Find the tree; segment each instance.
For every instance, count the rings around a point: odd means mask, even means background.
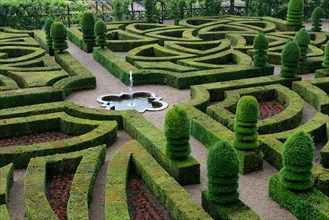
[[[51,18],[49,16],[46,21],[44,27],[46,35],[47,44],[50,50],[51,48],[52,50],[52,40],[50,34],[51,27],[52,25],[55,21]]]
[[[319,32],[321,31],[321,27],[322,25],[321,20],[324,16],[324,12],[322,8],[320,7],[316,7],[313,11],[311,16],[312,18],[312,28],[311,30],[315,32]]]
[[[324,57],[322,65],[324,68],[329,68],[329,41],[328,41],[325,47]]]
[[[207,161],[207,188],[206,195],[208,199],[216,203],[224,204],[233,202],[237,201],[239,197],[238,188],[238,183],[239,163],[237,154],[233,148],[226,142],[219,141],[213,146],[209,150]]]
[[[215,16],[219,14],[219,13],[221,2],[220,0],[205,0],[205,11],[204,15],[207,16]]]
[[[304,0],[290,0],[288,5],[287,18],[287,24],[290,25],[295,26],[299,26],[303,25],[304,21]]]
[[[280,172],[280,180],[284,187],[295,190],[307,190],[313,186],[312,171],[312,163],[314,155],[314,143],[310,135],[309,135],[303,131],[297,131],[290,137],[286,141],[283,146],[282,158],[283,160],[283,167]]]
[[[179,0],[178,5],[178,19],[180,20],[184,18],[185,16],[185,12],[186,4],[185,0]]]
[[[291,41],[286,44],[285,45],[282,51],[281,59],[282,63],[281,70],[280,74],[285,77],[290,78],[292,78],[296,76],[300,58],[300,50],[298,45],[296,41]]]
[[[156,22],[157,20],[157,13],[158,15],[156,8],[156,0],[144,0],[145,13],[146,21],[152,23]]]
[[[63,23],[61,22],[54,22],[51,26],[50,35],[52,39],[52,45],[54,50],[57,51],[64,52],[62,51],[68,48],[67,39],[67,31]]]
[[[186,110],[180,106],[175,106],[166,113],[165,121],[164,126],[164,133],[166,137],[167,141],[166,148],[166,155],[172,159],[176,159],[185,158],[189,156],[191,150],[189,142],[190,134],[190,124]]]
[[[230,0],[229,13],[231,15],[235,14],[234,13],[234,10],[235,0]]]
[[[257,149],[259,147],[258,132],[257,133],[258,127],[257,125],[258,121],[258,114],[259,108],[257,99],[252,96],[242,96],[239,100],[237,105],[235,117],[235,126],[234,124],[235,137],[233,143],[233,145],[236,149],[245,150],[245,151]]]
[[[297,42],[300,49],[300,54],[301,54],[300,58],[300,62],[302,62],[306,60],[307,59],[308,47],[309,43],[310,45],[310,36],[308,32],[305,28],[302,28],[301,30],[296,33],[295,37],[295,41]]]
[[[83,34],[83,41],[89,43],[94,43],[95,41],[95,32],[94,34],[95,19],[93,13],[89,12],[85,12],[83,15],[81,22],[81,30]]]
[[[255,37],[255,38],[253,42],[253,47],[255,51],[253,58],[254,61],[253,62],[256,67],[262,67],[266,66],[268,60],[267,51],[268,47],[269,49],[269,44],[267,39],[265,35],[261,33]]]
[[[100,20],[95,23],[94,31],[96,36],[96,44],[97,46],[101,46],[102,50],[107,44],[106,39],[107,27],[105,22],[101,20]]]

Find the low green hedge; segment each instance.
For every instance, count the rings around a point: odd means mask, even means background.
[[[268,191],[271,198],[277,202],[282,206],[287,209],[294,215],[298,218],[303,219],[329,219],[329,198],[318,190],[314,188],[310,190],[298,192],[287,189],[282,185],[279,178],[279,174],[275,174],[270,178],[269,187]]]
[[[166,148],[166,139],[164,134],[152,124],[148,121],[136,111],[126,111],[122,113],[123,119],[123,124],[124,130],[128,132],[131,136],[142,144],[145,148],[170,175],[175,179],[182,185],[184,185],[200,183],[200,163],[191,156],[185,159],[181,160],[175,160],[168,158],[165,152]]]
[[[273,22],[258,20],[252,21],[254,20],[248,20],[246,21],[240,20],[236,21],[235,21],[227,23],[227,25],[238,26],[249,28],[251,30],[256,30],[259,32],[264,33],[271,32],[275,32],[276,28],[276,26]]]
[[[1,218],[3,220],[10,220],[10,218],[8,210],[6,204],[2,204],[1,206],[0,204],[0,208]]]
[[[24,203],[27,219],[58,219],[58,218],[51,208],[46,197],[46,181],[47,169],[49,166],[53,167],[62,162],[60,161],[65,161],[69,160],[78,165],[77,167],[71,187],[67,210],[68,219],[89,219],[88,206],[89,202],[91,201],[93,188],[97,174],[105,159],[106,146],[104,145],[84,150],[85,151],[72,152],[68,154],[60,154],[44,157],[39,157],[31,159],[26,172],[24,187]]]
[[[130,24],[125,27],[125,30],[132,33],[140,35],[143,35],[149,32],[157,31],[161,30],[174,29],[181,28],[183,27],[173,25],[169,25],[152,23],[132,23],[134,24]]]
[[[26,167],[30,159],[34,157],[58,153],[64,153],[83,149],[103,144],[110,145],[116,141],[117,123],[112,121],[95,121],[76,118],[63,113],[52,113],[26,117],[6,119],[1,120],[0,123],[1,132],[0,134],[2,138],[20,135],[56,130],[61,130],[68,133],[79,135],[79,136],[64,140],[55,141],[22,146],[13,146],[0,149],[0,166],[13,162],[16,168],[22,168]]]
[[[323,166],[323,167],[328,168],[329,168],[329,140],[324,147],[320,150],[320,157],[321,155],[320,161]],[[329,123],[327,123],[326,126],[326,136],[328,140],[329,134]]]
[[[171,214],[174,219],[212,219],[191,197],[159,164],[155,160],[137,141],[131,141],[121,147],[111,161],[107,173],[106,196],[105,200],[106,214],[106,219],[130,219],[127,203],[126,189],[127,185],[127,177],[129,172],[129,168],[132,166],[145,182],[148,187]]]
[[[315,74],[315,78],[317,78],[328,77],[329,75],[329,69],[320,69],[316,70]]]
[[[283,86],[279,84],[258,87],[245,88],[236,90],[230,90],[225,92],[226,99],[224,101],[214,105],[207,107],[207,114],[211,117],[222,124],[226,126],[233,131],[234,127],[234,114],[236,107],[237,102],[242,95],[251,95],[255,97],[260,100],[264,99],[269,100],[273,99],[284,105],[285,109],[280,113],[267,119],[261,120],[258,123],[258,133],[263,134],[274,133],[282,131],[291,129],[295,127],[301,122],[304,105],[304,101],[294,92]]]
[[[14,168],[13,164],[8,164],[8,165],[1,167],[0,168],[0,205],[7,204],[8,204],[10,190],[11,190],[13,182],[13,174]],[[1,211],[0,213],[2,213]]]

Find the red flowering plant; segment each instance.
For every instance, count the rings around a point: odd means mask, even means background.
[[[284,105],[275,100],[260,100],[259,102],[258,100],[259,110],[259,120],[263,120],[271,117],[282,112],[285,108]]]
[[[27,135],[25,135],[16,137],[12,137],[4,139],[0,139],[0,147],[15,146],[25,145],[29,145],[46,142],[50,142],[60,140],[71,138],[76,136],[60,131],[50,131],[46,132]]]
[[[131,218],[136,220],[153,219],[172,219],[169,213],[159,201],[147,187],[143,180],[136,174],[130,172],[129,182],[128,189],[128,205]]]

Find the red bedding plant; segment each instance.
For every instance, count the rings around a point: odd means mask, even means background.
[[[137,220],[156,219],[166,220],[172,219],[169,213],[165,208],[153,194],[148,188],[142,179],[135,173],[132,170],[129,175],[128,195],[128,203],[129,211],[131,219]]]
[[[25,135],[17,137],[12,137],[4,139],[0,139],[0,147],[15,146],[26,145],[37,144],[35,143],[49,142],[59,140],[67,139],[75,136],[73,135],[67,134],[61,131],[48,131],[48,132]]]
[[[262,100],[258,102],[259,108],[259,120],[261,120],[269,118],[277,114],[278,114],[284,110],[284,105],[278,102],[279,101],[271,100]]]

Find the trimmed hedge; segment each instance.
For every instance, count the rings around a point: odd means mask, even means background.
[[[48,202],[45,194],[46,190],[46,175],[49,166],[54,166],[68,160],[72,161],[76,164],[78,164],[71,187],[67,210],[68,219],[89,219],[88,206],[92,197],[93,187],[98,172],[105,159],[105,152],[106,150],[105,145],[85,150],[84,151],[72,152],[68,154],[60,154],[52,156],[33,158],[30,162],[25,175],[24,192],[24,203],[27,219],[58,219],[58,218],[51,208]]]
[[[325,52],[322,65],[324,68],[329,68],[329,41],[328,41],[325,47]]]
[[[127,203],[126,188],[128,172],[130,167],[133,167],[137,173],[145,182],[148,187],[168,210],[175,219],[211,219],[209,215],[205,212],[175,180],[171,177],[137,141],[131,141],[121,147],[112,159],[109,165],[107,173],[106,194],[105,202],[106,212],[106,219],[130,219]]]
[[[0,207],[0,211],[2,220],[10,220],[10,218],[8,210],[6,204],[1,204]]]
[[[0,205],[7,204],[8,204],[10,190],[11,190],[14,179],[13,178],[14,167],[13,164],[8,164],[8,165],[1,167],[0,168]],[[2,213],[1,210],[0,213]]]

